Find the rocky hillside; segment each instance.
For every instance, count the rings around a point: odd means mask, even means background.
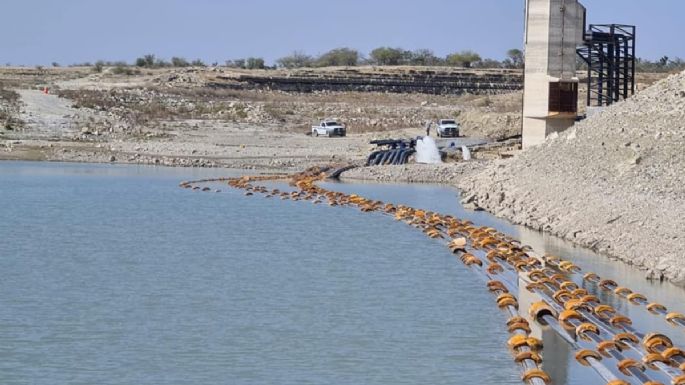
[[[465,199],[498,215],[531,227],[551,232],[646,269],[648,277],[654,279],[668,279],[679,285],[685,285],[685,72],[660,81],[628,100],[617,104],[586,120],[560,135],[554,135],[542,146],[525,151],[515,158],[494,163],[483,172],[459,182],[466,193]]]

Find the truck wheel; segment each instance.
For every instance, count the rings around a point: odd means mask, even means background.
[[[318,130],[314,130],[314,136],[317,137],[319,136]]]

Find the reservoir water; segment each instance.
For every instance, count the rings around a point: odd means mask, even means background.
[[[222,193],[200,193],[178,188],[178,181],[204,177],[237,175],[237,171],[180,169],[130,166],[0,162],[0,384],[398,384],[520,384],[519,371],[506,348],[505,318],[480,279],[469,272],[446,248],[415,229],[386,217],[346,208],[244,196],[241,191],[222,186]],[[685,311],[683,291],[670,285],[645,282],[640,272],[559,240],[512,225],[481,212],[467,212],[459,208],[455,190],[439,186],[328,183],[327,188],[451,214],[496,227],[534,246],[538,251],[559,254],[604,277],[611,278],[678,311]],[[601,383],[592,371],[577,364],[564,342],[546,334],[544,364],[557,384]],[[684,334],[641,308],[602,296],[643,330],[664,330],[682,347]]]

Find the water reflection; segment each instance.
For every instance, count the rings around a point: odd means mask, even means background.
[[[532,246],[539,254],[547,254],[557,255],[573,262],[582,268],[584,272],[594,272],[604,279],[613,279],[621,286],[625,286],[638,293],[644,294],[649,300],[662,303],[672,311],[685,312],[685,290],[672,284],[645,280],[643,272],[638,269],[576,245],[562,239],[507,222],[486,213],[465,210],[459,205],[458,191],[445,186],[380,184],[328,184],[330,189],[359,194],[371,198],[454,215],[460,218],[468,219],[479,225],[493,227],[520,240],[525,244]],[[581,273],[567,277],[592,294],[596,295],[602,302],[615,308],[617,312],[632,318],[634,329],[646,332],[659,332],[670,336],[676,346],[685,346],[685,339],[682,328],[670,326],[664,317],[651,314],[645,307],[632,304],[624,298],[620,298],[609,291],[599,288],[597,283],[584,281]],[[589,368],[581,366],[574,358],[574,352],[567,343],[549,328],[543,328],[544,348],[544,367],[552,377],[556,384],[584,384],[597,382],[600,378]]]

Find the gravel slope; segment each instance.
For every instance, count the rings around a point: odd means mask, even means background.
[[[25,122],[27,134],[33,137],[45,137],[49,138],[70,136],[78,133],[78,129],[73,122],[73,118],[78,115],[78,111],[72,108],[68,100],[61,99],[55,95],[49,94],[44,94],[38,90],[27,90],[26,89],[16,91],[20,94],[23,105],[21,118]]]
[[[346,180],[360,180],[378,182],[421,183],[431,183],[454,184],[456,180],[470,174],[472,174],[481,169],[485,163],[475,161],[473,162],[447,163],[438,165],[420,164],[390,165],[356,168],[346,171],[341,175],[341,179]]]
[[[513,159],[494,162],[482,172],[456,182],[465,192],[465,200],[515,222],[553,233],[645,269],[648,278],[670,280],[677,285],[685,285],[685,72],[663,80],[626,101],[615,105],[584,121],[560,135],[552,135],[543,146],[524,151]]]

